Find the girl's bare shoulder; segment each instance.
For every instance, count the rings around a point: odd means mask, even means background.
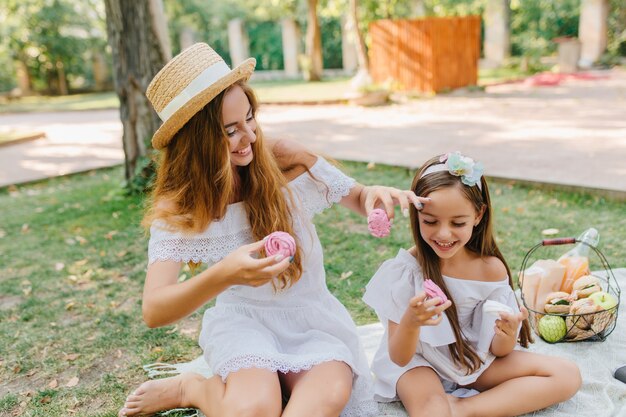
[[[480,274],[483,278],[484,281],[488,281],[492,282],[497,281],[501,281],[508,277],[507,269],[504,263],[498,258],[494,256],[488,256],[479,258],[479,263],[475,266],[480,269]]]

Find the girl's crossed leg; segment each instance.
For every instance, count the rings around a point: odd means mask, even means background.
[[[483,417],[516,416],[544,408],[571,398],[581,386],[582,382],[578,367],[572,362],[561,358],[520,351],[513,351],[509,355],[496,359],[471,387],[482,392],[472,397],[461,399],[450,398],[454,416],[479,416]]]
[[[150,414],[158,411],[182,407],[189,407],[198,408],[208,417],[280,417],[282,408],[281,391],[280,383],[277,374],[268,370],[258,369],[241,369],[230,374],[224,384],[219,376],[214,376],[208,379],[200,375],[192,373],[185,373],[174,377],[144,382],[133,394],[128,397],[123,409],[119,412],[119,416],[130,416]]]
[[[396,385],[397,393],[407,412],[410,417],[426,417],[430,416],[445,417],[449,417],[453,416],[448,399],[440,379],[434,370],[428,367],[416,367],[404,373],[399,379]]]

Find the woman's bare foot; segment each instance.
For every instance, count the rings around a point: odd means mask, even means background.
[[[186,395],[191,385],[206,381],[206,379],[200,375],[193,373],[185,373],[174,377],[144,382],[131,394],[127,398],[123,408],[118,413],[119,417],[128,416],[145,415],[149,415],[159,411],[182,407],[191,407],[192,405]]]

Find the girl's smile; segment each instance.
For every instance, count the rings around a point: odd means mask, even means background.
[[[458,241],[448,242],[443,242],[435,240],[433,242],[438,246],[440,250],[444,251],[448,251],[452,249],[453,247],[457,242]]]
[[[455,256],[471,238],[474,226],[479,222],[482,215],[476,212],[475,208],[458,187],[447,187],[432,192],[429,196],[431,200],[418,215],[421,236],[440,258],[449,259]]]

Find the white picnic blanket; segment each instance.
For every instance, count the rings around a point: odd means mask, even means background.
[[[584,342],[549,344],[536,337],[529,351],[567,358],[577,363],[581,371],[583,382],[583,386],[574,397],[564,403],[524,416],[534,417],[626,417],[626,385],[612,377],[613,370],[619,366],[626,365],[626,268],[620,268],[613,271],[621,289],[620,309],[616,328],[604,342]],[[150,376],[165,373],[177,373],[191,371],[208,376],[210,372],[203,358],[199,357],[194,361],[182,364],[146,367]],[[368,325],[360,326],[358,330],[370,363],[376,351],[383,331],[380,322]],[[380,417],[408,417],[399,401],[394,403],[380,404],[381,410]]]

